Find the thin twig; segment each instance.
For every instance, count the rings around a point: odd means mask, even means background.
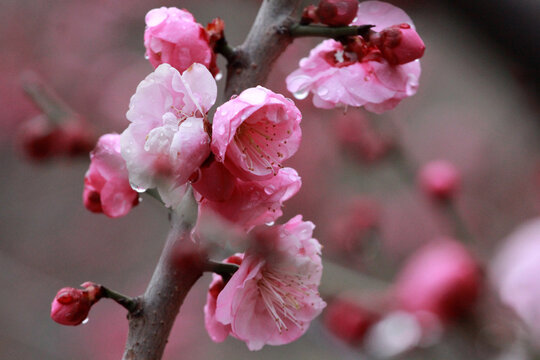
[[[125,308],[130,312],[135,312],[138,306],[138,301],[135,299],[124,295],[107,288],[107,287],[101,285],[100,288],[102,297],[111,299],[113,300]]]

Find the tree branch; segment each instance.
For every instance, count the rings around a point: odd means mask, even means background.
[[[265,0],[261,6],[253,25],[244,43],[237,48],[234,59],[228,63],[227,81],[224,99],[229,99],[233,94],[238,94],[243,90],[260,84],[264,84],[273,65],[279,56],[293,40],[288,29],[299,20],[292,17],[302,0]]]
[[[129,331],[123,359],[128,360],[156,360],[161,359],[170,332],[181,305],[190,289],[202,274],[204,258],[191,240],[191,232],[196,219],[197,205],[191,191],[189,189],[177,210],[172,213],[171,226],[163,251],[151,280],[144,295],[136,299],[138,306],[128,314],[129,324]]]
[[[375,25],[350,26],[338,27],[334,27],[311,25],[295,25],[290,28],[290,32],[291,36],[296,37],[319,37],[334,38],[334,39],[342,37],[359,35],[364,36],[368,35],[370,30]]]

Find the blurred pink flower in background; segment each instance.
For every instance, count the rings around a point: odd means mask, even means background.
[[[243,91],[239,96],[232,98],[217,109],[213,120],[212,133],[212,150],[217,160],[223,163],[231,173],[243,180],[261,180],[268,179],[277,174],[277,170],[282,167],[281,163],[290,157],[297,151],[300,144],[301,136],[300,124],[302,117],[300,112],[292,100],[287,99],[283,96],[261,86],[257,86]]]
[[[130,211],[132,207],[138,204],[139,194],[131,188],[128,177],[128,173],[125,162],[120,153],[120,134],[105,134],[99,139],[95,149],[90,154],[91,163],[88,170],[85,175],[84,181],[83,200],[85,207],[92,212],[103,213],[112,218],[124,216]]]
[[[472,255],[461,243],[449,238],[440,238],[427,243],[409,258],[399,273],[394,286],[394,294],[397,307],[417,315],[420,321],[431,318],[433,315],[443,323],[453,320],[471,310],[478,297],[482,283],[482,278],[479,265]]]
[[[224,332],[230,331],[230,335],[246,342],[249,350],[260,350],[265,344],[278,345],[290,343],[305,333],[310,323],[322,310],[326,304],[320,297],[317,290],[322,272],[322,265],[320,255],[321,247],[318,241],[311,236],[314,226],[311,222],[302,221],[302,217],[298,215],[285,224],[262,230],[257,233],[254,246],[247,251],[238,269],[217,296],[214,312],[212,302],[205,309],[206,323],[221,323],[225,327],[207,326],[210,335],[216,342],[224,339]],[[214,293],[210,298],[216,298]]]
[[[146,23],[146,29],[144,35],[144,44],[146,48],[146,55],[153,66],[157,68],[160,64],[167,63],[182,73],[194,63],[199,63],[207,67],[214,76],[219,72],[216,63],[216,57],[209,43],[209,38],[206,31],[200,24],[196,22],[192,14],[185,10],[172,7],[168,8],[162,6],[161,8],[153,9],[148,12],[145,19]]]
[[[300,60],[300,68],[296,70],[286,78],[287,88],[299,99],[306,98],[309,92],[313,92],[313,103],[316,107],[328,109],[340,106],[364,106],[367,110],[378,113],[393,109],[403,99],[415,94],[418,86],[418,81],[421,72],[419,59],[400,65],[392,65],[386,60],[378,47],[373,43],[367,42],[361,37],[356,37],[354,41],[349,43],[345,46],[340,42],[330,39],[324,41],[310,52],[309,56]],[[400,24],[408,24],[414,30],[413,22],[402,10],[384,2],[372,1],[366,1],[359,4],[357,17],[350,25],[358,25],[375,24],[374,31],[380,31],[390,26]]]
[[[438,200],[447,200],[455,196],[459,190],[461,179],[460,172],[452,163],[445,160],[433,160],[421,167],[418,177],[418,182],[421,189],[428,197]]]
[[[527,325],[532,339],[536,346],[540,346],[540,283],[538,279],[540,272],[540,217],[528,221],[520,225],[503,241],[503,245],[498,251],[491,265],[490,273],[492,281],[496,287],[503,303],[512,308],[522,321]]]
[[[162,64],[144,80],[140,83],[130,102],[130,106],[126,116],[131,123],[121,136],[122,155],[126,161],[130,181],[133,187],[142,191],[156,187],[167,206],[174,206],[180,199],[177,193],[182,191],[182,187],[208,156],[210,152],[210,138],[205,129],[204,123],[208,110],[215,103],[217,92],[216,82],[206,67],[200,64],[194,64],[182,74],[168,64]]]
[[[357,345],[362,343],[371,326],[380,318],[380,314],[367,307],[358,300],[341,295],[331,301],[324,313],[324,324],[336,337],[352,345]]]

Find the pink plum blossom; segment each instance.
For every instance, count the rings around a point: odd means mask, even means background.
[[[282,162],[292,156],[298,149],[301,138],[301,130],[299,125],[301,120],[301,113],[292,101],[261,86],[254,88],[249,88],[219,107],[214,117],[212,131],[212,150],[217,160],[223,163],[231,173],[245,181],[268,179],[277,174]]]
[[[128,178],[128,173],[125,162],[120,153],[120,135],[116,134],[105,134],[99,138],[98,142],[94,150],[90,154],[91,163],[84,179],[83,201],[85,206],[89,211],[103,213],[112,218],[124,216],[130,211],[132,207],[138,204],[139,194],[131,188]]]
[[[318,241],[311,236],[314,226],[311,222],[302,221],[302,216],[296,216],[284,225],[268,228],[258,233],[259,241],[254,246],[247,250],[239,268],[219,292],[218,279],[214,279],[205,312],[207,329],[213,341],[223,341],[227,333],[245,342],[250,350],[259,350],[265,345],[280,345],[292,342],[305,333],[311,321],[318,315],[326,305],[317,291],[322,272],[322,265],[320,255],[321,247]]]
[[[215,101],[217,93],[216,82],[206,67],[200,64],[194,64],[181,75],[176,69],[167,64],[162,64],[138,85],[136,92],[131,99],[129,109],[126,115],[131,123],[121,136],[121,153],[127,164],[130,182],[136,190],[141,191],[156,187],[167,206],[176,206],[188,179],[200,166],[210,153],[210,138],[205,129],[206,114]]]
[[[145,17],[146,25],[146,29],[144,35],[144,44],[146,48],[146,55],[153,66],[156,67],[163,63],[167,63],[181,72],[185,71],[194,63],[199,63],[205,66],[215,75],[219,72],[216,63],[215,54],[210,46],[208,36],[206,31],[200,24],[196,22],[192,14],[185,10],[172,7],[171,8],[161,7],[149,11]]]
[[[476,260],[464,246],[455,240],[447,238],[442,238],[429,243],[417,251],[407,262],[398,276],[395,286],[395,295],[398,307],[421,317],[425,314],[435,315],[439,321],[446,322],[452,320],[470,310],[478,297],[481,285],[481,277],[480,268]]]
[[[288,200],[298,192],[301,186],[301,179],[296,171],[291,168],[283,168],[278,170],[277,174],[268,180],[254,181],[244,181],[240,179],[236,179],[234,186],[228,198],[222,201],[214,201],[210,199],[199,196],[199,217],[203,218],[217,214],[246,231],[250,230],[254,227],[260,225],[273,222],[282,215],[281,207],[284,201]],[[196,182],[193,188],[198,189]]]
[[[286,79],[287,87],[298,99],[303,99],[311,92],[313,96],[313,103],[316,107],[328,109],[340,106],[364,106],[367,110],[377,113],[381,113],[394,108],[402,99],[414,95],[417,90],[419,77],[421,72],[419,59],[400,65],[392,65],[384,56],[385,52],[391,54],[401,60],[406,57],[400,47],[397,55],[389,50],[383,52],[377,46],[377,42],[371,42],[361,37],[351,37],[346,45],[332,39],[326,40],[313,49],[308,57],[300,60],[300,68],[291,73]],[[384,2],[373,1],[361,2],[358,8],[357,18],[350,25],[356,25],[375,24],[374,31],[381,31],[387,27],[407,23],[410,29],[414,30],[414,26],[411,20],[402,10]]]
[[[490,275],[503,303],[512,308],[522,321],[527,325],[532,339],[536,346],[540,346],[540,285],[538,281],[538,274],[540,274],[540,218],[536,218],[523,223],[506,238],[503,245],[496,255],[491,265]]]

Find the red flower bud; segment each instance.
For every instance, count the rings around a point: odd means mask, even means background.
[[[330,302],[325,312],[324,321],[325,326],[337,337],[346,342],[354,345],[361,343],[370,327],[377,321],[379,315],[363,306],[363,305],[350,299],[338,298]]]
[[[23,152],[29,159],[38,161],[47,159],[58,154],[61,150],[61,141],[62,135],[60,129],[49,121],[45,115],[41,114],[24,123],[19,132],[18,139]]]
[[[320,0],[316,13],[321,23],[331,26],[346,26],[350,24],[357,15],[358,5],[358,0]]]
[[[375,32],[371,34],[370,41],[378,47],[386,60],[393,65],[399,65],[408,63],[420,58],[423,56],[426,46],[418,34],[409,24],[404,23],[399,25],[394,25],[385,29],[378,33]]]
[[[447,200],[456,195],[459,188],[460,180],[460,173],[452,163],[442,160],[436,160],[438,161],[433,161],[423,166],[420,172],[418,181],[421,188],[429,197],[439,200]]]
[[[101,288],[99,285],[89,282],[82,284],[83,289],[77,289],[69,287],[63,288],[57,293],[51,305],[51,318],[56,322],[63,325],[71,325],[73,326],[81,324],[87,317],[90,310],[91,306],[101,298]]]

